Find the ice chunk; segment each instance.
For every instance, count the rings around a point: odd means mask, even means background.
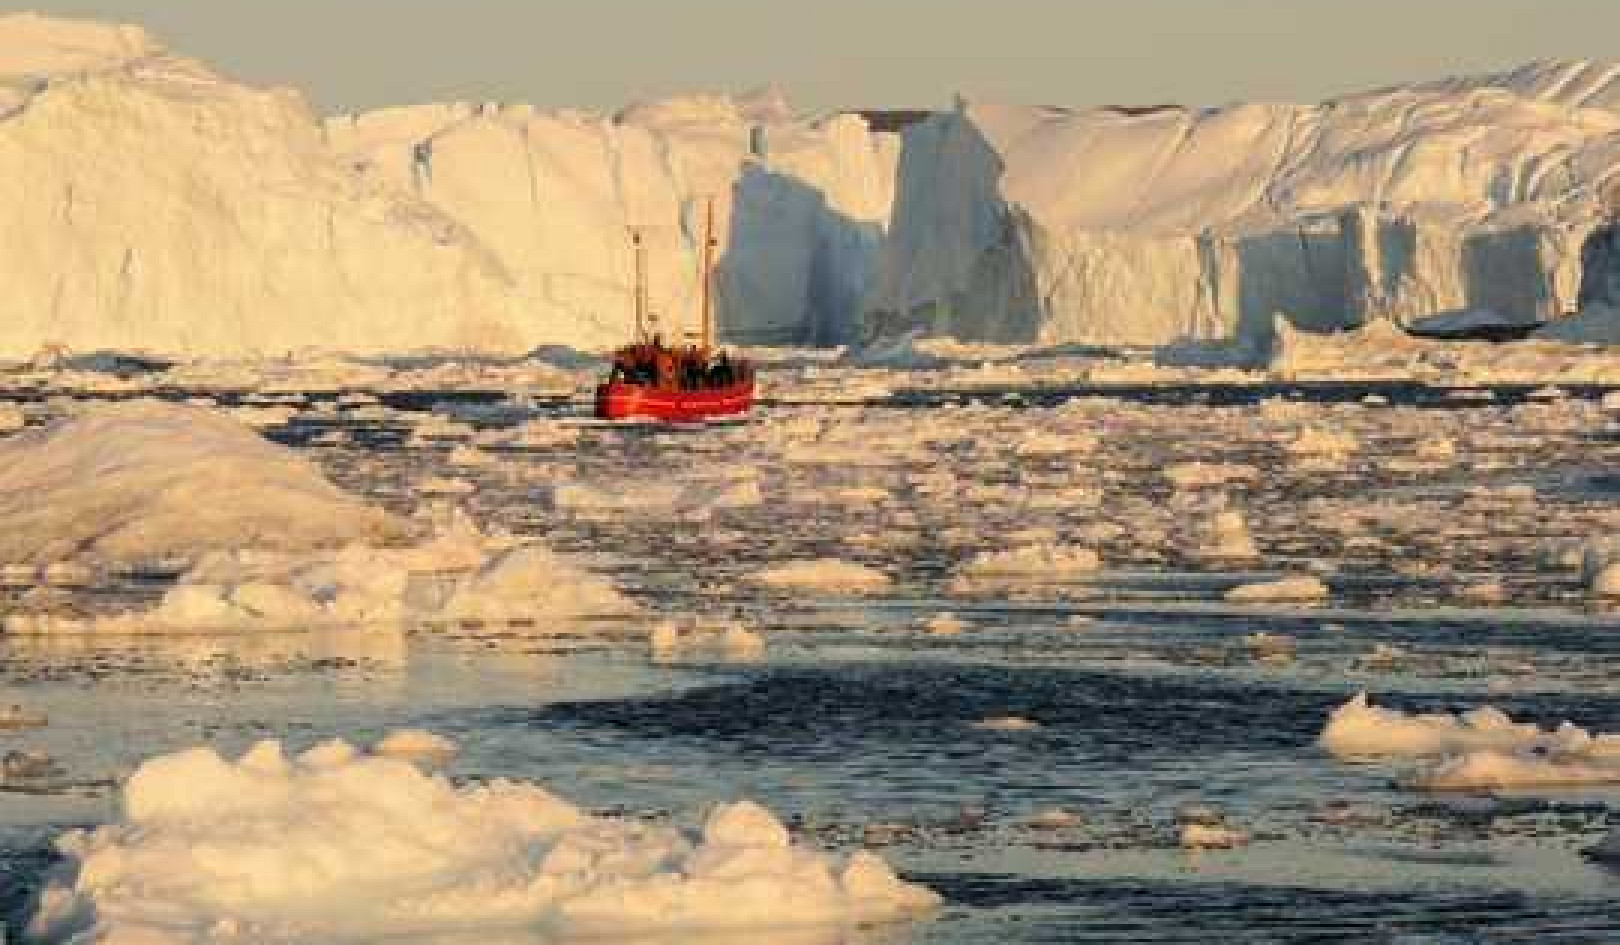
[[[1251,561],[1259,557],[1259,552],[1242,513],[1236,510],[1225,510],[1217,513],[1210,519],[1204,544],[1194,551],[1197,557],[1218,561]]]
[[[972,722],[972,727],[983,730],[990,731],[1016,732],[1021,731],[1033,731],[1038,730],[1042,727],[1039,722],[1019,716],[993,716]]]
[[[96,406],[62,422],[0,441],[0,560],[46,562],[83,552],[111,562],[140,563],[154,559],[195,558],[211,550],[253,546],[287,551],[336,546],[350,541],[398,538],[410,533],[406,524],[343,493],[306,460],[256,434],[218,411],[152,402]]]
[[[1517,723],[1498,709],[1482,707],[1458,715],[1439,713],[1414,715],[1372,705],[1364,692],[1334,710],[1317,743],[1332,754],[1344,757],[1417,757],[1451,755],[1472,750],[1510,751],[1539,748],[1588,752],[1595,743],[1590,733],[1569,724],[1548,732],[1531,723]],[[1598,743],[1609,744],[1608,735]]]
[[[1027,546],[1004,551],[980,553],[958,568],[961,575],[972,578],[1030,577],[1055,580],[1097,572],[1103,566],[1100,556],[1093,548],[1046,543]]]
[[[182,943],[212,941],[226,928],[232,938],[272,945],[353,939],[545,928],[559,936],[853,924],[924,916],[940,902],[932,892],[899,879],[876,856],[860,852],[846,859],[794,845],[780,820],[747,800],[715,808],[700,834],[588,815],[536,785],[497,781],[463,787],[397,759],[359,754],[337,742],[289,760],[275,742],[265,742],[233,762],[203,747],[150,759],[124,785],[121,821],[92,830],[69,832],[57,843],[66,862],[39,897],[28,931],[40,942],[111,941]]]
[[[1244,584],[1228,590],[1224,596],[1227,601],[1235,603],[1310,603],[1325,600],[1329,595],[1329,588],[1318,578],[1307,575],[1284,577],[1275,581]]]
[[[0,237],[14,308],[0,350],[21,357],[55,342],[79,350],[143,348],[175,354],[279,354],[306,346],[370,353],[436,348],[517,353],[555,342],[599,348],[628,336],[632,277],[627,227],[639,230],[649,250],[653,308],[673,323],[693,324],[699,287],[693,265],[700,195],[717,196],[728,331],[754,340],[836,342],[851,334],[891,207],[899,141],[851,113],[805,118],[718,96],[695,96],[614,116],[466,104],[428,104],[318,120],[297,93],[248,87],[162,49],[137,28],[12,16],[0,20],[0,103],[9,145],[0,157],[0,179],[31,181],[30,198],[8,196],[0,208],[11,224]],[[127,187],[127,168],[159,165],[168,171]],[[199,272],[195,248],[205,246],[215,265]]]
[[[513,544],[465,531],[453,531],[412,547],[381,548],[358,544],[333,551],[294,552],[222,551],[204,557],[172,586],[154,609],[81,621],[15,614],[6,618],[6,630],[16,633],[63,632],[143,633],[182,631],[248,631],[364,624],[412,625],[452,621],[503,622],[622,616],[638,610],[610,582],[535,543]]]
[[[1023,107],[966,101],[906,130],[897,198],[866,319],[879,342],[909,333],[948,335],[967,341],[1171,345],[1191,355],[1198,340],[1233,339],[1229,361],[1262,360],[1281,335],[1276,322],[1321,334],[1363,325],[1388,326],[1382,337],[1406,339],[1398,325],[1438,312],[1491,309],[1495,324],[1525,331],[1582,303],[1590,311],[1612,299],[1602,261],[1617,254],[1598,250],[1605,213],[1598,195],[1618,162],[1611,138],[1620,121],[1613,109],[1584,108],[1581,94],[1531,98],[1517,73],[1345,95],[1319,105],[1241,103],[1214,109],[1166,108],[1149,111]],[[1548,76],[1584,74],[1606,87],[1612,63],[1540,65]],[[1574,339],[1620,338],[1612,309]],[[1536,174],[1554,156],[1571,155],[1568,174]],[[1369,345],[1350,356],[1374,360],[1389,353]]]
[[[459,747],[446,737],[421,729],[397,729],[389,732],[372,747],[373,754],[410,760],[419,759],[442,762],[457,753]],[[314,760],[319,761],[322,756],[315,756]]]
[[[1620,782],[1620,757],[1571,751],[1549,753],[1533,749],[1522,751],[1509,751],[1490,749],[1471,751],[1445,758],[1417,772],[1403,783],[1416,789],[1438,791],[1472,791],[1543,787],[1563,787]]]
[[[1249,841],[1246,833],[1224,826],[1189,823],[1183,825],[1179,832],[1179,843],[1183,848],[1192,850],[1205,849],[1233,849],[1244,845]]]
[[[836,559],[817,559],[787,563],[759,570],[749,576],[749,581],[772,588],[841,591],[868,591],[881,589],[892,583],[892,579],[882,572],[862,564]]]
[[[1319,456],[1342,457],[1355,452],[1360,447],[1357,439],[1352,435],[1344,431],[1331,431],[1312,428],[1303,431],[1287,445],[1288,452],[1297,456]]]

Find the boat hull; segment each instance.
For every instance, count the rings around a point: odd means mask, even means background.
[[[689,391],[664,389],[619,383],[607,383],[599,385],[596,392],[596,414],[599,418],[612,420],[638,418],[677,422],[696,422],[711,417],[727,416],[745,413],[752,407],[755,386],[751,380],[728,386],[729,387]]]

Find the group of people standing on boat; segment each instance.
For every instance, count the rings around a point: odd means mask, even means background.
[[[698,344],[667,348],[656,335],[652,340],[626,346],[615,352],[609,381],[666,390],[698,391],[730,387],[751,377],[753,367],[744,359],[733,359],[723,350],[713,353]]]

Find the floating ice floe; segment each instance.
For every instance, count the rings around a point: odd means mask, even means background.
[[[1172,465],[1164,469],[1164,476],[1178,488],[1208,487],[1237,482],[1247,482],[1259,478],[1259,470],[1252,466],[1240,464],[1205,463],[1196,461]]]
[[[6,707],[0,707],[0,730],[45,727],[48,723],[48,717],[43,713],[29,710],[18,704],[13,704]]]
[[[1225,600],[1235,603],[1310,603],[1325,600],[1329,595],[1329,588],[1318,578],[1307,575],[1285,577],[1275,581],[1244,584],[1230,589],[1224,595]]]
[[[1041,724],[1034,720],[1019,716],[993,716],[972,722],[972,727],[982,730],[1007,732],[1034,731],[1042,728]]]
[[[933,635],[948,636],[961,634],[969,628],[970,624],[952,612],[941,612],[932,615],[922,622],[921,627],[927,633]]]
[[[765,639],[759,632],[734,621],[702,621],[694,619],[668,619],[657,622],[649,631],[649,646],[655,659],[667,659],[695,652],[716,651],[733,660],[754,660],[763,656],[766,648]]]
[[[1099,445],[1099,438],[1092,434],[1082,433],[1059,434],[1040,431],[1033,431],[1020,439],[1015,446],[1015,452],[1020,456],[1029,458],[1044,457],[1057,457],[1093,451]]]
[[[1520,723],[1495,708],[1483,707],[1459,714],[1439,713],[1413,715],[1371,705],[1364,692],[1332,712],[1317,744],[1338,757],[1357,759],[1384,758],[1430,759],[1403,783],[1421,790],[1478,790],[1560,786],[1620,782],[1620,735],[1592,733],[1566,721],[1551,731],[1530,723]]]
[[[1209,523],[1204,544],[1195,551],[1195,557],[1213,561],[1253,561],[1259,557],[1259,552],[1242,513],[1235,510],[1225,510],[1215,514]]]
[[[1360,445],[1355,436],[1343,431],[1330,431],[1313,428],[1307,428],[1287,445],[1287,451],[1295,456],[1336,457],[1343,457],[1356,452]]]
[[[1333,710],[1317,744],[1339,757],[1414,757],[1437,756],[1478,749],[1514,749],[1550,746],[1566,736],[1578,742],[1585,733],[1571,725],[1550,733],[1531,723],[1517,723],[1501,711],[1487,706],[1457,715],[1448,713],[1411,714],[1373,705],[1365,692]]]
[[[46,943],[101,941],[177,945],[229,940],[273,945],[456,932],[540,931],[560,937],[844,925],[900,920],[926,915],[940,900],[926,888],[899,880],[881,858],[861,851],[843,858],[797,846],[777,818],[749,801],[717,805],[699,832],[588,815],[536,785],[499,781],[462,787],[402,760],[362,754],[342,742],[329,742],[291,759],[274,741],[262,742],[234,762],[202,747],[153,758],[139,767],[123,788],[120,821],[93,830],[68,832],[57,842],[64,859],[38,897],[28,934]]]
[[[1402,783],[1412,788],[1435,791],[1469,791],[1545,787],[1567,787],[1596,784],[1620,783],[1620,745],[1612,747],[1613,754],[1577,752],[1546,752],[1536,749],[1514,752],[1487,749],[1468,752],[1443,759],[1416,772]]]
[[[458,746],[452,741],[436,733],[421,729],[396,729],[389,732],[373,746],[372,751],[375,755],[411,760],[420,759],[435,762],[443,762],[459,752]]]
[[[1581,550],[1581,562],[1582,576],[1593,596],[1604,598],[1620,598],[1620,538],[1605,537],[1589,540]]]
[[[1028,816],[1023,823],[1027,826],[1036,829],[1051,830],[1064,829],[1081,825],[1086,821],[1081,815],[1063,808],[1046,808],[1037,811]]]
[[[611,583],[536,544],[511,544],[463,530],[411,547],[383,548],[357,544],[334,551],[291,552],[237,551],[208,554],[178,580],[151,610],[81,620],[43,615],[15,614],[6,618],[5,629],[12,633],[92,632],[113,633],[267,630],[370,624],[410,625],[451,621],[501,622],[627,615],[638,610]]]
[[[421,480],[416,486],[414,491],[419,495],[428,497],[441,496],[463,496],[471,494],[477,491],[477,485],[470,481],[458,478],[441,476],[429,476]]]
[[[1043,543],[1003,551],[983,552],[970,559],[960,566],[957,573],[968,578],[1006,578],[1015,577],[1045,579],[1060,581],[1076,576],[1094,573],[1102,567],[1100,555],[1091,547]]]
[[[721,479],[681,481],[629,480],[616,482],[611,486],[575,481],[556,484],[551,488],[550,499],[553,508],[587,519],[608,519],[631,514],[690,520],[706,518],[716,512],[755,507],[763,501],[758,481],[745,475]]]
[[[1249,839],[1247,833],[1225,826],[1191,823],[1182,825],[1177,837],[1181,848],[1192,850],[1217,849],[1233,849],[1247,844]]]
[[[866,591],[882,589],[893,582],[887,574],[859,563],[835,559],[815,559],[787,563],[759,570],[749,575],[748,580],[756,584],[774,588],[840,591]]]

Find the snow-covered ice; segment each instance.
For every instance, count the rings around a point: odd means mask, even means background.
[[[763,586],[782,589],[798,589],[857,592],[879,590],[891,583],[891,577],[876,569],[856,562],[835,559],[820,559],[789,562],[762,569],[750,575],[749,580]]]
[[[1350,759],[1411,758],[1428,760],[1403,782],[1421,790],[1451,791],[1573,786],[1620,782],[1620,735],[1590,732],[1566,721],[1550,731],[1531,723],[1514,722],[1507,714],[1487,706],[1456,715],[1445,713],[1413,715],[1372,705],[1364,693],[1334,710],[1317,743],[1332,754]]]
[[[410,534],[405,523],[338,490],[308,459],[271,442],[216,411],[161,403],[136,402],[88,408],[64,421],[0,440],[0,561],[45,564],[75,555],[111,565],[194,559],[207,552],[249,545],[275,550],[296,551],[356,541],[394,539]]]
[[[927,914],[940,900],[925,888],[899,880],[882,859],[864,851],[838,858],[793,843],[787,830],[772,814],[747,800],[716,805],[698,832],[589,815],[537,785],[503,781],[461,787],[403,761],[361,753],[341,741],[325,742],[289,759],[278,742],[265,740],[234,761],[202,747],[157,757],[143,763],[123,787],[120,821],[91,830],[68,832],[57,844],[66,860],[40,895],[29,933],[38,940],[197,943],[225,938],[267,943],[329,941],[365,935],[424,935],[470,928],[544,930],[560,935],[787,927],[891,921]]]
[[[1581,305],[1614,336],[1603,185],[1617,163],[1615,104],[1560,91],[1613,86],[1610,63],[1569,61],[1511,73],[1345,95],[1319,105],[1239,103],[1219,108],[1130,110],[1023,107],[967,99],[906,131],[893,220],[868,318],[878,335],[923,331],[988,342],[1164,344],[1186,339],[1238,339],[1253,358],[1277,339],[1274,317],[1316,331],[1442,315],[1453,325],[1464,310],[1491,310],[1495,321],[1518,325],[1559,318]],[[1558,161],[1559,173],[1537,172],[1548,161]],[[1601,337],[1590,328],[1571,337]]]
[[[1242,584],[1227,591],[1224,599],[1236,603],[1309,603],[1325,600],[1329,595],[1329,588],[1318,578],[1307,575],[1296,575],[1271,581]]]
[[[1373,705],[1364,692],[1334,710],[1317,743],[1335,755],[1350,757],[1420,757],[1445,755],[1475,749],[1519,749],[1551,746],[1563,738],[1583,739],[1573,727],[1550,732],[1530,723],[1516,723],[1504,713],[1486,706],[1460,715],[1442,713],[1414,715]]]

